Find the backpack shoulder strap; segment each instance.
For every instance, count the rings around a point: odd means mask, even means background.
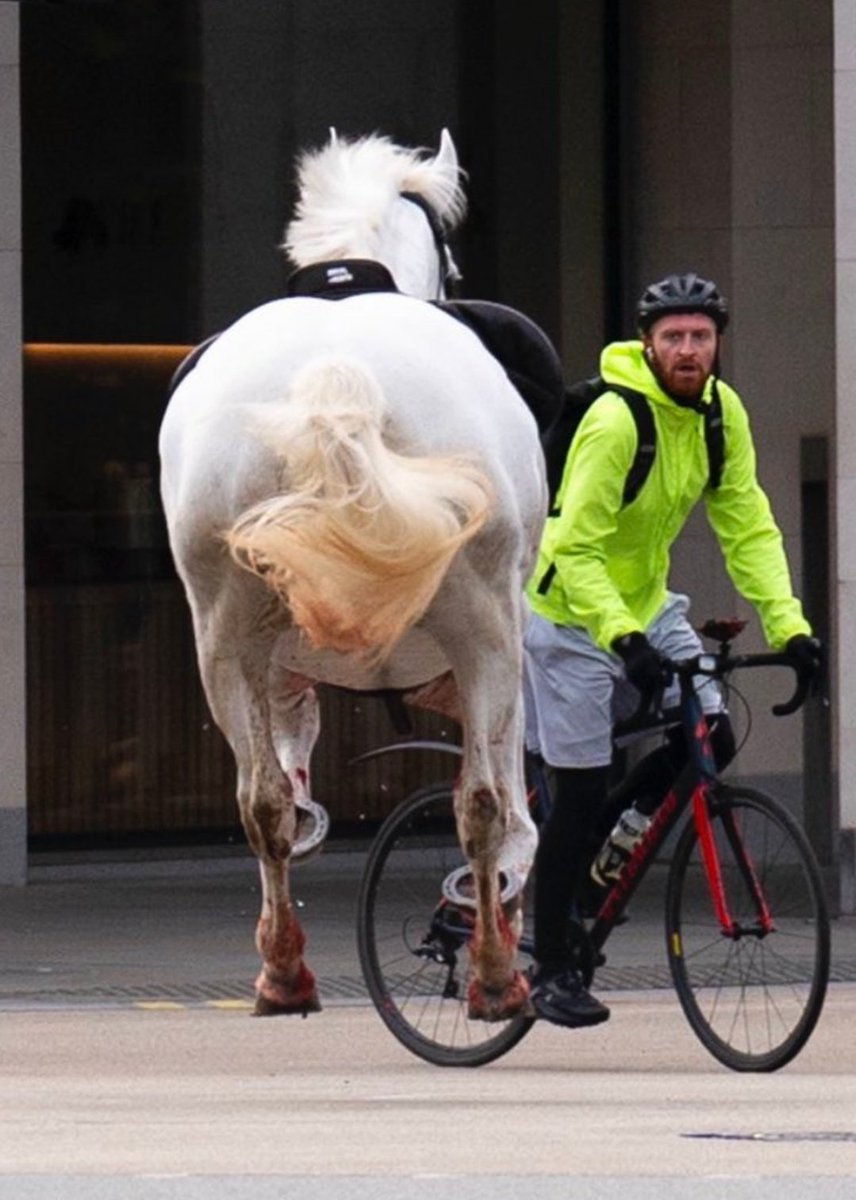
[[[598,395],[610,392],[620,395],[627,405],[635,422],[637,431],[637,448],[624,485],[622,507],[626,506],[635,499],[649,475],[656,452],[656,429],[653,414],[649,403],[643,394],[622,386],[604,381],[599,375],[578,385],[578,392],[595,391]],[[557,570],[556,563],[551,562],[537,586],[538,593],[542,595],[548,591]],[[548,515],[557,516],[560,510],[554,506]]]
[[[550,494],[554,499],[549,515],[556,516],[560,511],[555,499],[558,493],[568,452],[581,418],[596,399],[609,392],[619,395],[628,406],[637,429],[637,448],[626,478],[622,498],[622,506],[626,506],[635,499],[649,475],[656,453],[656,431],[653,415],[648,401],[643,394],[632,389],[605,381],[599,374],[565,389],[566,404],[543,441]]]
[[[725,456],[724,429],[721,398],[718,389],[716,380],[714,378],[711,391],[711,403],[705,408],[704,419],[704,430],[709,466],[708,487],[715,489],[720,485]]]
[[[558,516],[557,498],[563,476],[568,454],[580,422],[590,406],[607,388],[599,374],[586,379],[578,381],[564,388],[562,406],[551,424],[542,434],[541,441],[545,459],[548,489],[551,500],[550,516]]]
[[[637,431],[637,449],[626,479],[623,494],[623,506],[628,505],[635,499],[645,482],[652,467],[656,451],[656,432],[654,419],[649,402],[642,393],[614,384],[606,384],[607,389],[620,395],[628,406],[635,422]]]

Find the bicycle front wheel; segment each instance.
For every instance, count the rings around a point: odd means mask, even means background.
[[[384,822],[370,850],[359,893],[357,937],[359,957],[368,992],[381,1017],[394,1036],[413,1053],[438,1066],[479,1066],[498,1058],[519,1042],[534,1022],[532,1017],[519,1016],[497,1024],[468,1020],[466,989],[468,945],[473,928],[473,912],[444,900],[441,886],[449,874],[466,863],[457,839],[451,788],[431,785],[412,794]]]
[[[810,1037],[822,1010],[829,975],[830,935],[828,914],[816,860],[801,827],[778,802],[756,790],[719,784],[710,791],[711,828],[722,876],[722,893],[733,925],[726,931],[717,916],[694,822],[690,819],[678,840],[669,875],[666,906],[666,930],[669,961],[677,996],[693,1030],[710,1053],[729,1068],[740,1071],[774,1071],[793,1059]]]

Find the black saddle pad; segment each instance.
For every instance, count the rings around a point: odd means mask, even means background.
[[[549,428],[561,409],[564,396],[564,380],[561,362],[551,341],[536,323],[517,310],[499,303],[479,300],[447,300],[435,302],[437,307],[467,325],[479,338],[488,350],[501,364],[530,409],[542,434]]]

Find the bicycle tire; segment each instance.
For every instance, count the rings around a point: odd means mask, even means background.
[[[674,987],[689,1024],[706,1049],[725,1066],[737,1071],[769,1072],[781,1068],[798,1054],[809,1038],[821,1014],[829,976],[831,933],[821,877],[812,849],[801,827],[779,802],[755,789],[718,784],[710,792],[711,824],[719,855],[728,907],[743,931],[733,938],[723,934],[711,902],[693,819],[684,827],[676,845],[667,883],[666,910],[667,950]],[[755,920],[756,907],[727,836],[729,818],[736,819],[769,908],[774,927],[764,935]]]
[[[389,1031],[411,1052],[437,1066],[478,1067],[503,1056],[523,1038],[534,1022],[534,1017],[521,1015],[496,1024],[469,1020],[466,1015],[467,917],[441,899],[442,879],[465,862],[456,834],[451,787],[430,785],[411,794],[384,821],[370,849],[359,892],[357,912],[357,940],[359,959],[369,996]]]

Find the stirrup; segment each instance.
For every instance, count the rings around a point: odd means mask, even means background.
[[[330,830],[330,818],[326,808],[305,796],[300,801],[296,801],[298,827],[301,831],[292,851],[291,861],[295,863],[305,861],[320,849]]]
[[[475,910],[476,906],[472,873],[468,865],[464,865],[449,873],[442,882],[441,889],[444,899],[453,904]],[[523,890],[525,882],[522,876],[512,869],[500,870],[500,903],[504,905]]]

